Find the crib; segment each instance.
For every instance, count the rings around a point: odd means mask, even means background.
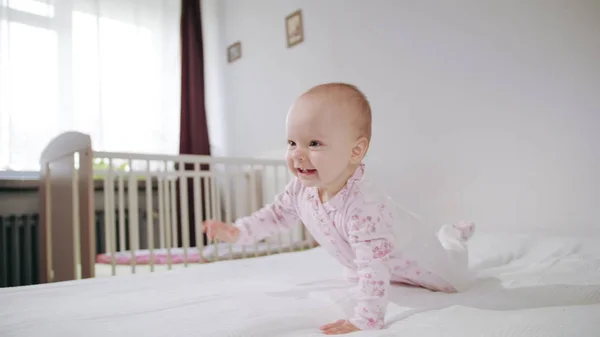
[[[204,219],[216,219],[228,222],[250,214],[271,201],[292,178],[283,160],[219,157],[192,155],[169,155],[94,151],[91,136],[78,132],[65,132],[51,140],[40,156],[40,250],[41,254],[40,277],[42,283],[121,275],[164,271],[235,259],[253,258],[308,249],[315,246],[315,241],[299,221],[293,228],[250,246],[241,246],[206,240],[201,228]]]

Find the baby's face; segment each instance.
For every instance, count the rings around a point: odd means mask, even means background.
[[[352,151],[356,142],[354,130],[351,123],[344,116],[342,112],[337,111],[320,100],[312,98],[300,98],[289,112],[287,119],[287,126],[288,148],[286,158],[289,169],[305,186],[318,188],[336,192],[345,184],[351,164]]]

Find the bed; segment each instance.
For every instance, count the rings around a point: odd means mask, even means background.
[[[153,273],[52,283],[27,287],[0,289],[0,336],[146,336],[320,336],[318,326],[344,317],[352,307],[351,300],[352,286],[344,280],[341,269],[325,251],[318,247],[309,250],[272,255],[253,259],[241,259],[204,264],[196,268],[182,268],[163,273]],[[600,250],[598,238],[578,238],[508,235],[477,233],[471,241],[471,264],[480,276],[472,290],[458,294],[435,293],[416,288],[395,286],[391,292],[385,330],[355,333],[355,336],[442,336],[577,337],[598,336],[600,332]]]
[[[203,210],[226,220],[245,214],[265,203],[286,180],[277,170],[265,171],[267,166],[285,168],[283,162],[230,158],[210,158],[191,156],[163,156],[93,152],[89,136],[67,132],[53,140],[42,156],[42,211],[46,282],[41,284],[0,289],[0,336],[273,336],[321,336],[318,326],[349,316],[352,310],[354,286],[345,280],[342,268],[305,232],[301,224],[288,231],[249,247],[239,247],[216,242],[190,244],[185,225],[179,233],[174,228],[175,224],[198,224],[197,220],[185,219],[187,203],[173,197],[175,191],[183,201],[208,186],[208,192],[191,203],[197,214]],[[600,336],[600,237],[560,237],[489,233],[478,231],[470,242],[470,264],[479,277],[471,290],[458,294],[436,293],[412,287],[394,286],[389,295],[390,301],[384,330],[359,332],[354,336],[444,336],[535,337]],[[134,165],[135,160],[148,161],[180,163],[179,168],[149,169]],[[144,219],[131,206],[143,202],[147,205]],[[142,191],[149,191],[156,185],[157,193],[141,194],[135,186],[146,180]],[[110,167],[93,167],[97,158],[109,160]],[[104,214],[102,230],[94,226],[96,214]],[[126,170],[114,169],[118,158],[125,158]],[[224,163],[237,166],[233,171],[218,165]],[[154,257],[166,254],[145,264],[151,251]],[[186,163],[191,165],[192,171],[182,170]],[[179,221],[173,215],[175,211],[182,215]],[[100,255],[95,246],[105,247]],[[185,184],[191,181],[191,195]],[[98,185],[103,197],[97,199]],[[209,181],[198,188],[198,181]],[[96,240],[104,234],[105,241]],[[206,170],[199,169],[208,162]]]

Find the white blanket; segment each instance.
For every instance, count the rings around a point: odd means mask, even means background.
[[[220,262],[196,267],[152,274],[112,277],[25,287],[0,289],[0,336],[30,337],[61,336],[140,336],[144,337],[187,336],[321,336],[318,326],[346,317],[352,306],[352,287],[343,279],[342,270],[321,248],[310,251],[269,256],[255,259]],[[410,287],[393,287],[385,330],[355,333],[349,336],[451,337],[492,336],[521,337],[571,337],[600,336],[600,238],[575,239],[557,238],[502,237],[476,234],[471,241],[472,266],[480,273],[481,280],[469,291],[459,294],[443,294]]]

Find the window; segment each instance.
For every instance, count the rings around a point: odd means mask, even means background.
[[[0,0],[0,170],[38,170],[41,151],[52,138],[65,131],[74,130],[90,134],[95,150],[145,152],[170,154],[177,153],[179,138],[180,76],[179,35],[180,1],[163,0]]]

